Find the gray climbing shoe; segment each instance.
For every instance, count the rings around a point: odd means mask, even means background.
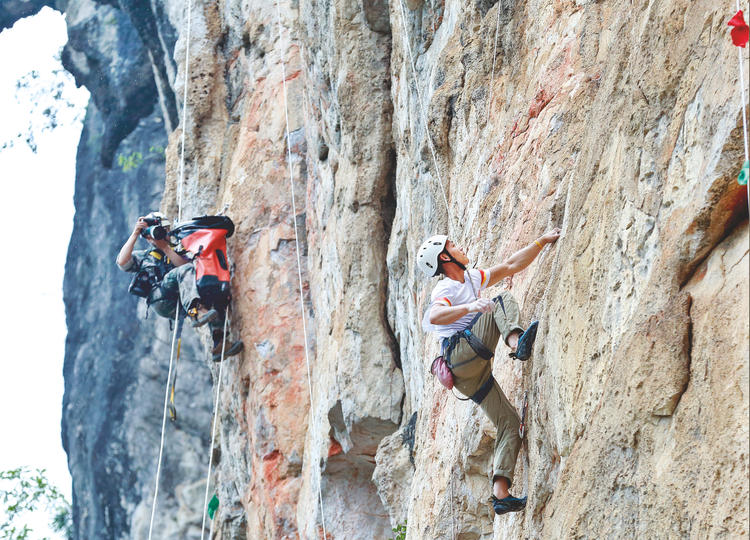
[[[238,340],[233,342],[227,342],[223,353],[223,357],[226,358],[239,354],[244,349],[244,345],[242,341]],[[223,340],[220,339],[214,342],[214,346],[211,352],[213,362],[222,362],[222,354]]]
[[[200,327],[218,318],[219,314],[216,309],[204,310],[206,309],[201,307],[199,308],[193,308],[188,312],[192,320],[191,325],[194,328]]]
[[[511,496],[501,499],[497,499],[493,494],[492,499],[493,508],[496,514],[500,515],[511,512],[518,512],[524,510],[527,502],[527,497],[517,498]]]
[[[517,347],[515,352],[510,353],[509,357],[524,361],[530,358],[537,332],[539,322],[535,320],[519,338]]]

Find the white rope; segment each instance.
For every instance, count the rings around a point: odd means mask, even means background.
[[[428,118],[424,106],[418,80],[417,73],[408,34],[406,27],[407,22],[405,9],[403,4],[403,0],[399,0],[400,7],[402,15],[402,26],[404,37],[404,43],[409,53],[410,63],[414,76],[414,82],[417,93],[419,104],[424,122],[424,126],[433,160],[437,177],[445,204],[450,228],[450,236],[455,240],[457,238],[445,189],[440,173],[438,163],[434,146],[427,122]]]
[[[739,59],[739,68],[740,82],[742,105],[743,134],[745,159],[750,161],[750,154],[748,150],[748,139],[746,119],[746,110],[744,78],[744,74],[742,54],[742,48],[737,47]]]
[[[286,84],[283,39],[281,14],[279,0],[276,1],[278,19],[283,92],[288,156],[288,163],[292,201],[292,218],[294,226],[296,253],[300,297],[301,315],[304,341],[305,356],[307,371],[311,416],[314,422],[315,412],[313,393],[311,383],[311,372],[310,368],[308,340],[306,325],[303,287],[300,252],[298,229],[297,222],[296,201],[294,193],[294,178],[293,174],[291,146]],[[321,520],[324,540],[327,538],[324,515],[324,509],[322,495],[321,481],[319,478],[318,487],[318,492],[321,511]]]
[[[175,325],[170,356],[170,360],[166,391],[158,461],[157,466],[155,486],[149,530],[148,540],[152,539],[153,530],[161,467],[163,456],[164,439],[169,397],[170,383],[173,366],[174,354],[179,324],[180,308],[178,303],[175,318]],[[184,178],[185,136],[187,113],[187,93],[189,74],[190,19],[192,7],[192,0],[188,0],[187,17],[187,32],[186,47],[184,92],[183,105],[183,130],[181,136],[181,153],[178,204],[178,222],[181,221],[182,209],[182,198]]]
[[[183,112],[181,142],[180,174],[179,178],[178,195],[178,222],[183,221],[181,220],[183,205],[183,188],[185,172],[185,133],[187,129],[187,116],[188,106],[187,101],[189,77],[189,55],[192,0],[188,0],[187,14],[186,47],[184,77]]]
[[[170,388],[171,377],[173,366],[174,354],[176,346],[178,329],[179,328],[180,307],[178,303],[176,311],[174,330],[171,348],[169,368],[166,387],[164,408],[161,435],[159,454],[157,466],[155,486],[149,530],[148,539],[151,540],[154,522],[156,505],[158,493],[161,466],[163,455],[164,439]]]
[[[739,67],[739,72],[741,95],[742,112],[743,132],[745,162],[750,161],[750,153],[748,150],[747,116],[746,112],[745,97],[744,69],[743,64],[742,51],[742,47],[736,47],[738,51]],[[748,179],[747,185],[748,199],[748,207],[750,210],[750,179]],[[736,0],[737,11],[741,11],[740,1]]]
[[[218,409],[220,395],[225,352],[227,339],[227,330],[229,318],[229,308],[227,305],[222,340],[221,358],[217,383],[216,397],[213,412],[213,418],[211,444],[209,450],[209,460],[206,481],[206,488],[203,509],[203,521],[201,529],[201,540],[204,538],[208,501],[213,452],[215,441],[216,427],[219,416]],[[214,515],[211,526],[211,531],[213,528],[213,522],[217,515]]]
[[[748,150],[748,140],[746,120],[745,90],[744,81],[744,74],[742,54],[742,47],[736,47],[738,51],[739,63],[739,69],[740,83],[742,102],[743,135],[745,159],[746,161],[750,160],[750,154]],[[736,0],[737,10],[740,11],[741,9],[739,0]],[[748,185],[750,185],[749,181]]]
[[[487,115],[484,128],[485,130],[489,123],[493,102],[493,87],[495,70],[497,53],[497,46],[499,30],[500,14],[500,5],[498,2],[497,7],[496,29],[495,34],[493,53],[492,73],[489,85],[489,102]],[[485,136],[482,141],[484,141],[482,151],[479,155],[477,166],[474,176],[475,181],[482,163],[482,156],[483,156],[487,146],[487,139]],[[491,164],[491,162],[488,166],[488,174]]]

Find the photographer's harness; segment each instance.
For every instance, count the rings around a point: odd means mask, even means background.
[[[177,296],[170,292],[165,292],[159,285],[162,281],[167,273],[175,267],[164,253],[160,249],[156,248],[147,253],[147,255],[141,262],[141,267],[135,274],[128,288],[128,292],[138,297],[146,299],[148,307],[161,300],[177,300]],[[146,313],[146,318],[148,318],[148,309]]]

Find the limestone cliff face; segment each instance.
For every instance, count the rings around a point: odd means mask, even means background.
[[[229,245],[234,270],[231,330],[246,343],[245,353],[224,363],[218,413],[219,435],[213,452],[219,505],[214,539],[317,539],[384,539],[395,525],[408,519],[408,540],[531,538],[745,538],[748,534],[748,212],[746,191],[735,180],[743,156],[736,53],[725,33],[732,2],[445,1],[305,0],[280,2],[195,2],[191,16],[188,71],[184,4],[171,1],[94,3],[75,0],[68,7],[71,36],[66,65],[95,93],[79,160],[78,212],[65,288],[71,328],[66,361],[66,417],[63,431],[73,472],[77,538],[144,538],[149,513],[168,350],[147,348],[156,336],[168,341],[167,323],[138,322],[112,261],[121,240],[112,235],[105,254],[85,263],[76,246],[95,242],[90,215],[109,215],[123,240],[132,219],[161,196],[161,174],[166,174],[161,209],[176,216],[181,191],[184,217],[228,209],[238,228]],[[456,401],[428,373],[438,343],[420,327],[433,284],[417,271],[413,253],[427,235],[450,232],[481,269],[503,259],[556,225],[564,236],[506,284],[522,305],[524,321],[541,320],[534,356],[526,363],[508,360],[502,344],[495,353],[494,375],[515,406],[529,393],[528,427],[513,493],[529,495],[527,512],[495,518],[488,503],[493,427],[474,404]],[[179,368],[196,380],[180,384],[195,407],[167,431],[170,466],[160,503],[158,538],[200,537],[201,485],[209,451],[211,398],[203,348],[193,337],[194,365]],[[106,169],[117,154],[151,146],[168,136],[165,165],[140,169],[138,180]],[[75,392],[95,392],[121,412],[91,415]],[[118,333],[96,331],[95,321],[114,311]],[[121,36],[87,50],[95,38]],[[185,138],[184,182],[180,164],[182,134]]]

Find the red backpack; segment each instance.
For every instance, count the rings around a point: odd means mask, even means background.
[[[170,234],[179,238],[184,248],[194,254],[193,262],[195,266],[197,287],[203,304],[208,308],[215,307],[220,310],[226,308],[231,298],[230,287],[230,274],[226,252],[226,239],[232,236],[235,228],[231,219],[225,216],[200,216],[182,224],[174,229]]]

